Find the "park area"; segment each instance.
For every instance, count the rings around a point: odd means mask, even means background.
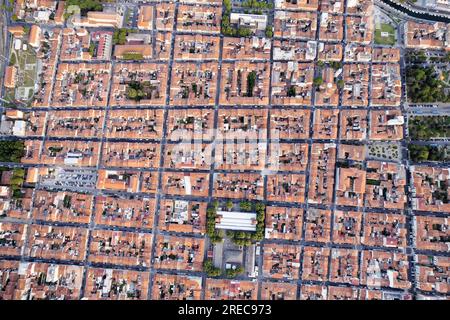
[[[376,24],[375,31],[375,43],[381,45],[394,45],[396,41],[395,33],[395,29],[392,25],[385,23],[378,23],[380,24]]]
[[[409,134],[411,140],[415,140],[446,139],[450,138],[450,116],[429,116],[411,117],[408,122]]]
[[[37,81],[38,65],[35,51],[28,45],[20,45],[19,50],[12,45],[9,65],[17,68],[16,88],[7,89],[5,93],[5,99],[9,101],[21,100],[24,101],[31,99],[34,94],[35,86]]]

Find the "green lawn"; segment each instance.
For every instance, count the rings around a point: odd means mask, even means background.
[[[394,45],[396,41],[395,33],[395,29],[392,25],[386,24],[381,24],[380,27],[375,29],[375,42],[376,44],[385,45]],[[389,34],[389,36],[382,36],[382,32],[390,33]]]
[[[12,102],[15,100],[15,89],[9,88],[5,88],[5,90],[4,94],[3,99],[7,101]]]
[[[16,94],[17,90],[28,90],[25,88],[33,88],[33,89],[26,94],[26,98],[30,98],[33,96],[34,87],[36,83],[37,79],[37,59],[35,51],[29,47],[27,51],[21,50],[12,50],[11,55],[11,64],[15,65],[18,69],[18,79],[17,84],[15,89],[5,93],[5,100],[13,101]]]
[[[23,76],[23,82],[22,86],[27,87],[34,86],[36,78],[36,61],[37,63],[36,55],[33,50],[29,48],[27,51],[18,51],[19,72],[22,72]]]

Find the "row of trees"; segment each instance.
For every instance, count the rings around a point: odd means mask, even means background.
[[[264,237],[264,229],[265,209],[265,205],[260,202],[254,203],[247,201],[241,201],[240,204],[240,210],[246,212],[256,211],[257,217],[256,216],[257,221],[256,230],[255,232],[237,231],[228,230],[227,235],[235,244],[245,246],[249,246],[254,241],[261,241]]]
[[[6,3],[2,3],[0,6],[0,9],[4,11],[13,12],[14,8],[14,2],[16,1],[12,0],[8,0],[9,4],[9,6],[8,7]],[[16,20],[12,19],[15,21],[17,20],[17,16],[16,15],[12,15],[16,17]]]
[[[203,265],[203,269],[207,274],[208,276],[212,276],[212,277],[216,276],[220,276],[222,273],[221,269],[214,266],[212,260],[210,259],[208,259],[204,261]]]
[[[247,76],[247,95],[248,97],[252,97],[253,95],[253,91],[256,84],[256,80],[257,76],[255,71],[251,71]]]
[[[249,28],[242,27],[234,28],[231,26],[230,19],[230,13],[226,12],[224,12],[224,13],[221,24],[222,29],[222,33],[226,36],[230,36],[235,37],[237,36],[242,37],[248,37],[252,35],[253,33],[251,29]]]
[[[446,53],[445,55],[439,56],[430,56],[428,59],[424,50],[411,50],[407,52],[406,57],[407,63],[412,64],[422,64],[427,62],[428,60],[433,63],[446,63],[450,62],[450,53]]]
[[[247,201],[242,201],[239,205],[241,211],[248,212],[256,211],[256,215],[257,223],[255,232],[234,231],[230,230],[225,234],[236,244],[239,245],[249,246],[254,241],[261,241],[264,237],[265,205],[260,202],[254,203]],[[222,241],[225,235],[223,230],[217,229],[215,227],[217,215],[217,210],[219,206],[219,202],[216,199],[207,209],[207,220],[206,224],[207,234],[211,240],[212,243],[218,243]],[[230,211],[232,210],[234,204],[230,201],[226,201],[225,207]]]
[[[242,6],[247,8],[254,9],[271,9],[272,7],[272,3],[267,1],[255,0],[247,0],[242,3]]]
[[[133,32],[134,31],[129,29],[123,28],[118,28],[120,29],[116,29],[113,34],[113,44],[117,44],[122,45],[126,43],[126,38],[128,35],[128,34]]]
[[[223,273],[221,269],[214,266],[212,259],[208,259],[204,261],[203,265],[203,269],[207,274],[209,276],[214,277],[221,276]],[[229,278],[233,278],[243,273],[244,272],[244,268],[242,266],[238,266],[234,269],[229,269],[225,270],[225,276]]]
[[[217,217],[217,210],[219,206],[219,203],[216,199],[207,209],[207,210],[206,214],[207,218],[206,224],[207,234],[210,239],[212,243],[218,243],[223,241],[224,234],[223,230],[216,230],[215,227],[215,221]]]

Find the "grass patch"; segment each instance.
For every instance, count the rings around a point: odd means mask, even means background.
[[[13,198],[21,198],[22,196],[21,188],[23,184],[25,175],[25,170],[22,168],[17,168],[13,169],[13,174],[11,178],[11,188],[13,191]]]
[[[395,34],[395,29],[392,25],[381,23],[380,28],[376,28],[375,31],[375,42],[376,44],[385,45],[394,45],[396,41]],[[382,36],[382,33],[386,33],[385,32],[389,34],[388,36]]]
[[[23,73],[23,81],[22,86],[31,87],[35,85],[36,73],[37,72],[36,67],[37,59],[35,53],[30,50],[25,51],[19,51],[18,58],[19,72]]]
[[[10,58],[9,66],[15,66],[17,62],[17,57],[15,53],[16,52],[12,52]]]
[[[122,59],[125,60],[143,60],[144,58],[142,54],[141,53],[137,53],[127,52],[125,54],[124,52]]]

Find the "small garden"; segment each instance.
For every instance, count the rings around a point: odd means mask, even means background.
[[[156,87],[152,85],[149,81],[140,82],[136,81],[133,81],[129,83],[126,91],[126,97],[131,100],[138,101],[145,99],[151,99],[153,95],[157,95],[157,91],[155,94]]]
[[[400,156],[399,147],[397,144],[391,143],[373,143],[368,146],[368,153],[369,157],[377,158],[379,159],[396,160],[400,160]]]
[[[378,28],[375,28],[374,39],[376,44],[385,45],[395,45],[396,41],[395,33],[395,29],[392,25],[384,23],[381,23]]]

